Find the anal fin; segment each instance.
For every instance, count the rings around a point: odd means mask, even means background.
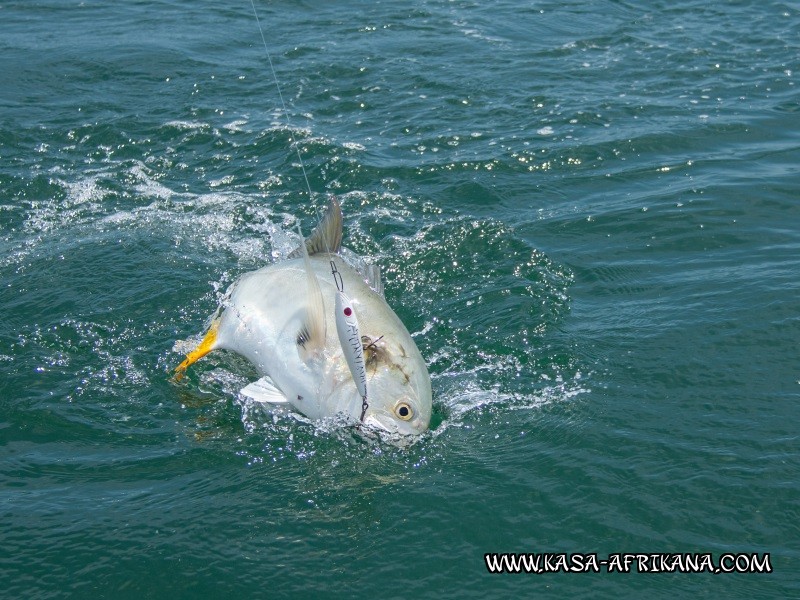
[[[249,384],[240,390],[241,394],[260,402],[265,402],[275,404],[283,404],[288,403],[286,396],[276,387],[270,378],[265,376],[258,380]]]

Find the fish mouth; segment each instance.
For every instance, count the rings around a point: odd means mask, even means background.
[[[379,436],[384,441],[386,441],[394,445],[407,446],[415,441],[428,429],[427,425],[420,419],[416,419],[406,422],[399,422],[387,414],[376,413],[368,414],[365,417],[362,423],[364,429]]]
[[[360,435],[372,440],[381,442],[397,448],[404,449],[409,448],[418,441],[421,437],[419,433],[402,433],[394,429],[389,429],[375,420],[367,417],[364,422],[358,424],[357,429]]]

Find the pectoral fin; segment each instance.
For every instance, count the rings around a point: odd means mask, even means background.
[[[266,376],[256,381],[251,383],[240,390],[241,394],[260,402],[265,402],[275,404],[283,404],[288,403],[286,396],[276,387],[270,378]]]
[[[322,295],[318,280],[313,270],[305,242],[301,233],[298,229],[301,241],[301,249],[307,282],[307,292],[304,298],[304,304],[302,312],[302,322],[296,340],[301,358],[306,361],[321,355],[324,349],[326,336],[326,322]]]

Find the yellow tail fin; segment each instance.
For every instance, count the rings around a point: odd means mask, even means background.
[[[175,379],[179,381],[187,368],[198,360],[212,351],[217,340],[217,331],[219,323],[219,319],[213,321],[203,339],[197,347],[187,355],[186,359],[174,369]]]

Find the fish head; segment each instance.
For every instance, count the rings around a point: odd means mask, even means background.
[[[368,383],[367,407],[363,419],[365,425],[381,433],[387,433],[393,436],[418,436],[428,429],[431,417],[432,399],[430,379],[425,363],[416,347],[410,339],[401,342],[383,339],[373,341],[364,337],[363,341]]]

